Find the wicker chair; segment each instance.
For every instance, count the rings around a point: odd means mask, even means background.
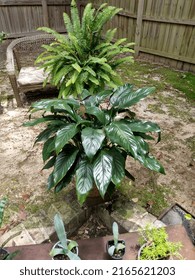
[[[45,34],[30,36],[17,39],[13,40],[9,45],[7,49],[6,56],[7,56],[6,67],[9,79],[12,86],[18,107],[23,107],[23,103],[21,97],[21,93],[25,93],[43,88],[43,82],[46,76],[43,70],[35,66],[34,62],[38,55],[44,50],[42,47],[43,44],[50,44],[54,39],[53,35]],[[53,87],[49,83],[45,87]]]

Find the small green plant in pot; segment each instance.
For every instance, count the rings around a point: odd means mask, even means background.
[[[5,39],[7,34],[6,33],[2,31],[1,33],[0,31],[0,44],[3,43],[4,39]]]
[[[54,30],[47,27],[40,27],[38,30],[53,34],[55,38],[55,41],[49,45],[42,45],[45,50],[37,59],[36,63],[48,73],[48,79],[44,82],[46,83],[49,78],[50,83],[59,88],[59,98],[65,98],[71,95],[77,96],[80,95],[83,89],[88,89],[91,93],[95,93],[106,86],[113,88],[122,84],[120,76],[116,70],[118,66],[126,61],[133,62],[132,54],[134,51],[132,48],[133,43],[127,43],[125,38],[112,42],[117,29],[107,30],[105,28],[106,23],[110,21],[121,9],[111,6],[109,6],[105,3],[101,5],[98,9],[92,8],[92,3],[88,3],[85,8],[81,20],[75,0],[71,1],[70,17],[65,12],[63,15],[64,22],[67,33],[67,35],[60,34]]]
[[[112,226],[113,238],[113,240],[108,240],[107,245],[107,251],[109,255],[113,259],[119,260],[122,259],[125,253],[125,241],[123,240],[119,240],[119,234],[118,225],[115,221]]]
[[[14,237],[15,235],[14,236],[10,236],[8,239],[3,242],[3,244],[0,244],[0,260],[10,260],[14,258],[18,253],[19,252],[18,250],[12,253],[8,252],[4,247],[10,239]],[[6,197],[2,197],[4,198],[0,199],[0,229],[1,227],[3,222],[4,210],[7,203],[7,199]]]
[[[78,244],[77,242],[73,240],[67,239],[67,233],[66,233],[63,221],[60,215],[58,214],[56,214],[54,218],[54,224],[55,230],[57,234],[59,240],[52,248],[50,252],[50,257],[51,255],[54,260],[68,260],[66,259],[73,260],[80,260],[79,256],[78,255]]]
[[[42,152],[42,156],[45,163],[43,169],[53,169],[48,179],[47,188],[59,192],[69,184],[74,177],[76,180],[76,189],[78,200],[82,205],[94,187],[97,188],[102,198],[104,198],[105,194],[115,189],[121,182],[125,176],[133,180],[135,179],[126,168],[125,164],[128,156],[137,160],[147,168],[160,173],[165,174],[164,168],[149,152],[149,145],[146,140],[155,140],[150,133],[157,133],[158,137],[158,141],[160,141],[160,129],[157,124],[149,121],[142,121],[136,118],[134,113],[128,108],[135,104],[145,97],[154,92],[155,88],[143,88],[134,90],[132,85],[127,84],[114,90],[104,90],[92,96],[86,89],[82,93],[82,100],[70,98],[65,100],[57,99],[44,100],[33,103],[31,107],[31,115],[38,111],[44,111],[43,115],[24,124],[26,126],[32,126],[43,123],[47,124],[36,138],[35,143],[44,142]]]
[[[182,242],[172,242],[168,240],[168,235],[166,231],[165,227],[163,227],[157,228],[150,225],[147,225],[146,227],[138,231],[140,232],[139,241],[140,248],[138,252],[138,259],[141,260],[159,260],[168,259],[174,257],[181,259],[182,257],[179,252],[182,246]]]

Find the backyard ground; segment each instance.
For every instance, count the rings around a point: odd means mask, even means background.
[[[132,83],[136,86],[156,86],[156,92],[142,101],[132,109],[140,119],[150,120],[155,122],[161,127],[162,133],[162,139],[160,143],[151,142],[151,151],[163,165],[167,175],[161,175],[148,171],[138,163],[129,158],[127,164],[128,169],[136,179],[134,183],[125,180],[119,190],[127,197],[135,202],[140,204],[153,214],[157,216],[161,214],[165,209],[175,203],[179,204],[194,216],[195,214],[195,122],[195,110],[193,98],[195,94],[195,76],[187,73],[174,71],[167,68],[156,65],[151,65],[145,62],[136,62],[133,66],[127,65],[120,69],[124,82]],[[48,171],[42,171],[43,164],[41,156],[41,143],[33,146],[35,138],[40,130],[40,126],[30,127],[24,127],[22,124],[28,120],[30,104],[33,98],[29,97],[24,108],[17,108],[15,102],[10,84],[4,69],[0,70],[0,91],[1,95],[0,118],[0,197],[6,196],[8,199],[8,207],[9,211],[6,211],[5,219],[3,228],[10,228],[30,216],[48,208],[52,201],[63,200],[64,192],[54,195],[52,191],[48,192],[46,186]]]

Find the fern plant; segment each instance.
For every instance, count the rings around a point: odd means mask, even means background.
[[[83,89],[87,89],[93,94],[104,88],[105,86],[113,88],[122,84],[121,78],[115,69],[121,64],[127,61],[133,62],[132,52],[134,52],[132,48],[133,43],[126,43],[126,38],[120,39],[113,43],[112,42],[117,29],[110,29],[105,32],[105,24],[113,18],[121,9],[113,6],[109,6],[105,3],[100,6],[97,10],[93,8],[91,3],[87,4],[84,10],[82,18],[80,20],[78,8],[75,0],[72,0],[71,5],[71,18],[65,12],[63,15],[64,23],[67,31],[67,35],[60,34],[54,30],[46,27],[40,27],[38,30],[53,34],[55,38],[55,42],[53,42],[49,45],[43,45],[45,51],[38,56],[36,63],[41,64],[41,67],[48,73],[48,77],[45,82],[45,85],[49,79],[50,83],[59,88],[59,98],[65,98],[70,95],[78,96],[82,91]],[[105,35],[103,39],[103,31]]]

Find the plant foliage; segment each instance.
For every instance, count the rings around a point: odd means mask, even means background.
[[[112,226],[113,236],[114,244],[108,248],[108,254],[111,256],[119,254],[120,251],[126,247],[122,242],[119,242],[119,235],[118,224],[115,222],[114,221]]]
[[[60,215],[58,214],[57,213],[54,217],[54,227],[58,237],[60,244],[58,244],[58,248],[52,248],[51,252],[50,250],[50,254],[53,258],[54,257],[58,255],[62,255],[69,256],[67,257],[71,260],[80,260],[80,258],[76,255],[78,254],[73,253],[72,250],[74,247],[78,247],[78,243],[76,241],[67,239],[67,233],[66,233],[63,221]]]
[[[60,34],[54,30],[46,27],[44,27],[38,29],[54,35],[55,41],[48,45],[42,45],[45,50],[37,59],[36,63],[41,63],[41,67],[49,74],[45,84],[49,78],[51,84],[59,88],[59,97],[64,98],[72,94],[75,96],[80,95],[83,89],[87,89],[92,93],[94,93],[106,86],[113,88],[122,84],[120,77],[115,70],[118,66],[126,61],[130,61],[133,62],[132,54],[133,52],[132,47],[133,43],[126,43],[126,39],[119,39],[114,43],[112,42],[117,29],[109,30],[105,31],[104,25],[113,18],[121,9],[103,4],[97,10],[93,8],[91,3],[87,4],[84,10],[82,18],[80,20],[78,8],[75,0],[72,0],[71,5],[71,18],[65,12],[63,16],[65,27],[66,27],[67,35]]]
[[[137,119],[129,107],[153,92],[155,88],[142,88],[135,91],[130,83],[113,90],[107,90],[101,91],[95,95],[91,95],[89,91],[85,90],[82,93],[82,100],[72,99],[74,98],[44,100],[33,103],[31,109],[31,113],[39,111],[44,111],[42,117],[36,118],[24,124],[26,126],[32,126],[43,123],[48,124],[36,138],[35,143],[40,142],[44,142],[42,156],[45,163],[43,169],[54,168],[48,179],[47,189],[53,189],[58,192],[68,185],[76,174],[76,189],[79,202],[83,204],[95,183],[103,199],[108,189],[113,188],[118,185],[125,176],[134,179],[132,175],[125,169],[125,163],[128,156],[132,157],[137,160],[147,168],[163,174],[165,173],[163,166],[149,153],[149,145],[146,140],[154,140],[152,133],[157,133],[158,137],[158,141],[160,141],[160,127],[155,123],[148,121],[144,121]]]
[[[1,228],[3,220],[4,211],[7,201],[7,199],[6,198],[2,198],[1,200],[0,198],[0,228]]]
[[[170,256],[176,256],[180,258],[181,258],[181,254],[180,256],[179,251],[180,250],[182,246],[181,242],[174,242],[168,241],[168,235],[164,227],[157,228],[150,225],[147,225],[145,228],[140,230],[140,234],[139,243],[144,247],[141,251],[140,259],[143,260],[155,260],[162,259],[166,258]]]
[[[0,31],[0,44],[3,42],[6,37],[7,34],[6,33],[2,31],[1,33]]]

